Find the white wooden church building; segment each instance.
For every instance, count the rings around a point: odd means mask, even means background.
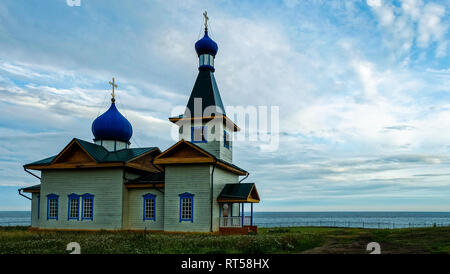
[[[255,184],[241,182],[249,175],[247,171],[233,164],[233,133],[240,130],[226,115],[214,75],[214,62],[218,49],[217,45],[208,35],[206,19],[204,37],[195,43],[195,47],[199,60],[199,71],[184,114],[168,119],[179,126],[179,141],[162,153],[158,147],[131,148],[130,140],[133,132],[130,122],[120,113],[115,104],[113,80],[113,96],[110,108],[92,122],[93,143],[75,138],[56,155],[24,165],[25,171],[39,178],[40,184],[25,188],[19,189],[19,194],[31,199],[32,219],[31,225],[33,229],[108,230],[151,230],[160,231],[246,233],[250,231],[256,231],[253,221],[253,203],[258,203],[260,199]]]

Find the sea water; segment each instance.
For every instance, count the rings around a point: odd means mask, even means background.
[[[450,212],[254,212],[253,224],[264,227],[312,226],[349,227],[380,228],[394,228],[417,227],[442,226],[450,226]],[[29,226],[31,222],[31,212],[27,211],[0,211],[0,226]],[[245,212],[245,216],[250,216],[250,212]]]

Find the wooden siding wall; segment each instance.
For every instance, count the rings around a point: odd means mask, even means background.
[[[164,205],[165,209],[164,220],[164,230],[167,231],[206,232],[210,232],[210,183],[211,165],[167,165],[165,171],[165,184]],[[186,192],[194,194],[193,222],[187,221],[179,222],[180,202],[179,194]]]
[[[122,227],[124,228],[131,229],[129,225],[129,190],[125,187],[127,186],[123,185],[123,205],[126,205],[123,207],[122,216]],[[128,171],[125,171],[125,175],[124,177],[128,180],[132,180],[137,178],[141,176],[140,175],[136,173]]]
[[[230,135],[231,140],[229,149],[224,146],[224,126],[221,119],[220,121],[215,121],[203,122],[202,125],[207,126],[208,134],[207,132],[208,143],[194,143],[198,146],[212,154],[218,158],[226,161],[232,164],[232,147],[233,131],[229,130],[228,132]],[[182,130],[179,134],[179,140],[183,139],[191,142],[191,127],[196,125],[189,122],[184,122]],[[211,132],[213,125],[215,128],[215,132],[219,134],[219,138],[214,141],[213,135]]]
[[[213,155],[218,158],[220,158],[220,152],[221,150],[220,141],[209,141],[206,143],[195,143],[197,146],[207,151]]]
[[[224,145],[224,134],[225,126],[222,124],[219,125],[219,126],[221,137],[219,141],[220,141],[219,148],[219,158],[226,161],[230,163],[232,163],[232,156],[233,140],[233,136],[234,132],[231,130],[227,130],[227,132],[229,135],[230,140],[230,144],[229,148],[226,148]]]
[[[226,184],[238,183],[239,176],[235,174],[225,170],[216,167],[214,172],[213,181],[214,185],[213,192],[213,231],[219,231],[219,203],[217,202],[217,198],[225,185]],[[239,216],[239,212],[236,212],[233,207],[233,216]]]
[[[230,138],[229,148],[226,148],[224,145],[224,139],[222,138],[220,142],[220,159],[227,161],[228,163],[232,163],[232,152],[233,146],[232,135],[235,133],[228,131]]]
[[[127,219],[128,219],[127,226],[123,227],[126,229],[137,230],[164,230],[164,194],[159,191],[155,189],[129,189],[128,192],[128,202],[127,206],[128,210],[128,214]],[[149,193],[156,195],[155,202],[156,209],[155,214],[156,221],[150,220],[143,220],[143,195],[147,194]]]
[[[37,193],[32,193],[32,227],[55,229],[123,229],[179,231],[194,232],[210,232],[211,180],[212,165],[206,164],[198,165],[167,165],[165,172],[165,185],[164,194],[155,189],[127,189],[123,184],[123,169],[46,170],[42,172],[40,208],[40,218],[37,220]],[[82,205],[80,197],[80,220],[68,220],[68,195],[74,193],[80,195],[87,193],[94,194],[94,220],[81,220]],[[217,231],[219,227],[219,205],[216,201],[225,184],[238,183],[239,176],[216,166],[214,174],[213,211],[213,231]],[[186,192],[194,194],[194,222],[185,221],[179,222],[180,206],[179,194]],[[143,220],[143,195],[148,193],[156,194],[156,221],[148,220]],[[47,195],[52,193],[59,195],[58,214],[58,220],[47,220]],[[126,178],[131,179],[139,175],[126,172]],[[240,215],[235,209],[232,215]]]
[[[39,228],[72,229],[105,229],[116,230],[122,228],[123,188],[123,169],[105,169],[57,170],[46,170],[42,171],[41,187],[41,212],[39,224]],[[93,216],[93,220],[81,220],[81,211],[82,202],[80,197],[80,220],[68,220],[68,196],[72,193],[80,195],[87,193],[94,194]],[[52,193],[59,195],[58,216],[58,220],[47,220],[47,195]]]
[[[38,198],[39,193],[32,193],[31,208],[31,226],[34,227],[38,227],[39,222],[38,224],[40,217],[38,220],[38,207],[39,209],[38,203],[39,199]],[[41,213],[40,218],[42,215]],[[42,210],[42,207],[41,208]]]

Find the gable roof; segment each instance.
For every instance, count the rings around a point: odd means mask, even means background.
[[[218,202],[249,202],[256,203],[260,201],[259,195],[257,191],[254,183],[236,183],[234,184],[226,184],[219,195],[217,199]]]
[[[53,156],[39,160],[28,164],[24,165],[24,167],[30,165],[47,165],[51,163],[56,157],[58,155],[55,155]]]
[[[132,148],[118,150],[118,151],[111,152],[106,149],[102,146],[79,139],[75,138],[74,140],[78,141],[78,142],[96,161],[100,163],[117,162],[127,162],[147,152],[157,149],[160,150],[156,147]]]
[[[61,152],[54,156],[49,157],[41,160],[30,163],[24,165],[25,168],[35,166],[48,166],[54,163],[70,148],[75,145],[79,145],[87,155],[91,158],[97,163],[126,163],[135,159],[149,152],[154,151],[160,152],[159,148],[155,147],[135,148],[122,149],[117,151],[113,151],[111,152],[104,148],[103,146],[92,143],[76,138],[74,138]]]
[[[233,164],[218,158],[212,154],[191,142],[190,142],[183,139],[178,142],[156,157],[154,159],[153,163],[158,165],[179,164],[207,163],[213,164],[216,163],[218,166],[228,170],[239,175],[246,175],[249,173],[247,171]],[[177,152],[177,150],[191,150],[190,155],[186,153],[180,155],[170,156]]]

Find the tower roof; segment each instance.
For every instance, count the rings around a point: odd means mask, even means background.
[[[208,35],[208,31],[206,30],[205,30],[203,38],[199,40],[195,43],[195,49],[198,55],[199,56],[203,54],[209,54],[213,56],[217,55],[218,48],[217,43],[211,39]]]
[[[214,75],[214,57],[218,49],[217,45],[208,35],[208,29],[207,22],[209,19],[204,12],[205,22],[205,36],[195,44],[195,48],[199,57],[199,73],[196,80],[188,101],[184,114],[169,118],[170,121],[175,123],[181,120],[201,119],[205,120],[218,118],[222,118],[225,124],[230,127],[235,131],[240,131],[239,127],[232,122],[225,114],[225,110],[219,91]],[[211,56],[201,56],[204,54],[207,54]]]
[[[92,125],[92,132],[95,137],[94,141],[95,140],[116,140],[125,142],[129,143],[129,141],[133,133],[131,124],[118,110],[115,105],[115,88],[117,88],[117,83],[116,85],[114,76],[109,83],[112,87],[112,92],[111,105],[109,109],[104,113],[95,119]]]
[[[127,142],[129,142],[133,132],[132,127],[129,121],[120,113],[116,107],[113,101],[110,108],[104,113],[95,119],[92,125],[92,132],[95,137],[95,140],[117,140]]]
[[[200,111],[195,108],[195,99],[201,99],[201,114],[203,115],[208,107],[213,107],[212,110],[215,115],[225,115],[225,110],[213,72],[208,70],[200,70],[193,88],[186,108],[185,118],[188,110],[190,111],[190,116],[193,117]],[[209,113],[211,109],[209,108],[208,111]]]

